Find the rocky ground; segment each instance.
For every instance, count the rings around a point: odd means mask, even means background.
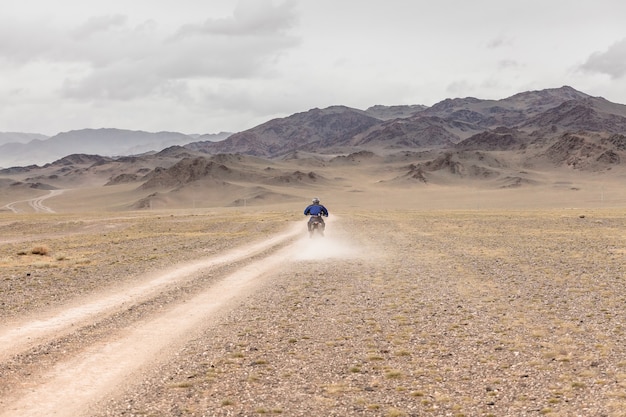
[[[477,211],[380,211],[340,216],[329,224],[326,238],[284,244],[293,248],[284,262],[259,276],[255,292],[237,299],[189,338],[154,360],[153,364],[122,379],[116,391],[89,404],[89,416],[249,416],[272,415],[299,416],[626,416],[626,348],[624,321],[626,306],[626,214],[623,210]],[[97,223],[118,231],[145,230],[146,236],[125,248],[106,276],[133,277],[145,270],[155,271],[167,264],[216,254],[243,244],[252,236],[287,227],[279,214],[267,217],[265,222],[216,223],[202,233],[198,225],[199,216],[150,218],[148,230],[142,220]],[[42,368],[80,351],[91,340],[111,338],[130,323],[140,323],[209,286],[244,266],[238,263],[221,268],[139,306],[102,320],[79,337],[70,335],[49,343],[46,355],[35,348],[3,362],[0,394],[11,399],[24,383],[34,384]],[[24,313],[35,313],[48,304],[59,305],[70,295],[52,285],[35,285],[32,293],[16,291],[17,260],[7,266],[13,255],[5,254],[2,279],[3,315],[9,321]],[[72,292],[94,293],[102,290],[94,264],[104,267],[105,262],[94,260],[79,267],[69,282],[85,280],[88,284],[73,283]],[[121,238],[95,252],[105,252],[125,243]],[[167,256],[160,256],[154,248],[167,247]],[[33,270],[37,272],[56,270],[52,265]],[[255,257],[260,263],[269,253]],[[114,273],[121,266],[126,273]]]

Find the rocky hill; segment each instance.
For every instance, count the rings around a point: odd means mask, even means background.
[[[220,153],[239,153],[270,158],[287,154],[296,150],[305,150],[323,152],[347,148],[353,137],[380,123],[380,119],[375,118],[362,111],[343,106],[335,106],[324,109],[314,109],[284,118],[271,120],[254,128],[235,134],[220,142],[198,142],[186,145],[187,148],[213,154]]]
[[[366,113],[371,116],[381,120],[388,120],[400,118],[405,118],[410,117],[421,111],[426,109],[429,107],[422,105],[399,105],[389,106],[379,105],[375,105],[365,110]]]

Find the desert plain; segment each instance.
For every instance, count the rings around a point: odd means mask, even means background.
[[[276,192],[267,199],[238,198],[236,206],[222,204],[234,196],[211,186],[191,188],[181,200],[129,209],[139,192],[134,184],[72,188],[56,191],[28,189],[0,193],[0,416],[389,416],[626,416],[626,195],[621,174],[581,175],[561,170],[544,175],[541,184],[502,188],[486,182],[389,185],[372,180],[363,172],[336,171],[323,174],[338,180],[322,184],[289,184],[289,199]],[[330,211],[325,237],[309,238],[302,210],[317,195]]]

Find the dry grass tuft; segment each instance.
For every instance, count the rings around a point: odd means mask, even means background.
[[[50,249],[45,245],[36,245],[38,246],[34,246],[31,250],[31,254],[45,256],[49,255],[50,251]]]

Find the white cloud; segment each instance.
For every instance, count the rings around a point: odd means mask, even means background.
[[[118,27],[124,27],[127,21],[127,17],[123,15],[118,14],[116,15],[110,15],[90,17],[83,25],[81,25],[70,32],[72,36],[77,39],[84,39],[98,32],[107,32]]]
[[[586,71],[609,75],[611,78],[616,79],[622,78],[626,73],[626,37],[610,46],[605,52],[594,52],[580,68]]]
[[[498,61],[498,68],[503,70],[510,69],[515,69],[523,67],[523,64],[514,59],[506,59],[506,58]]]
[[[65,98],[80,100],[127,100],[151,96],[171,89],[171,85],[186,86],[185,80],[191,78],[214,79],[251,78],[267,76],[281,53],[298,44],[298,39],[285,33],[292,27],[295,18],[292,3],[283,3],[275,6],[268,0],[241,1],[232,17],[215,20],[210,19],[198,26],[185,25],[176,35],[159,32],[158,23],[149,21],[132,28],[127,17],[119,14],[93,17],[66,31],[59,27],[47,24],[35,28],[29,24],[5,25],[1,26],[0,56],[20,64],[37,61],[48,62],[50,66],[81,66],[84,70],[79,73],[67,73],[63,79],[57,79],[57,88]]]
[[[209,18],[202,24],[189,24],[184,26],[178,31],[177,36],[182,37],[197,35],[208,35],[245,36],[270,36],[283,35],[295,25],[296,15],[294,10],[295,4],[291,2],[275,5],[269,0],[241,0],[236,7],[232,16],[223,18]]]
[[[499,36],[492,39],[487,42],[487,48],[490,49],[494,49],[513,46],[513,40],[509,38],[503,36]]]

